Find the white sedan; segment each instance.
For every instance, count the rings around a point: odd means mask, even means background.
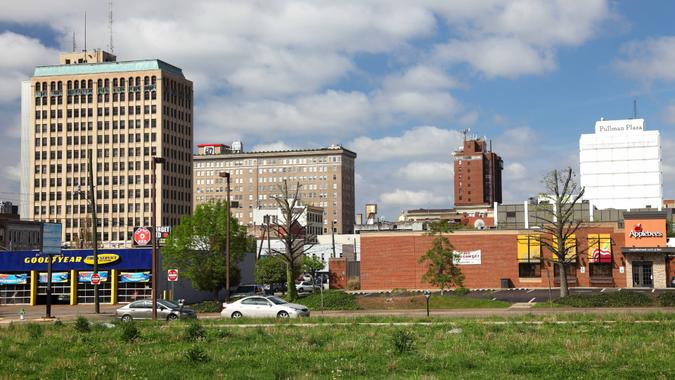
[[[222,317],[236,318],[247,317],[254,317],[259,318],[266,317],[289,318],[296,318],[310,315],[310,311],[306,306],[290,303],[276,296],[249,296],[231,303],[224,303],[221,313]]]

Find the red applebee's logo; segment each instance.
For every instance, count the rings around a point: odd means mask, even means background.
[[[663,233],[659,231],[653,232],[655,231],[644,231],[640,223],[636,223],[630,233],[629,237],[638,239],[643,238],[659,237],[663,237]]]

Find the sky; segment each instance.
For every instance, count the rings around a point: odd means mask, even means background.
[[[119,60],[160,59],[182,68],[187,78],[194,82],[194,143],[226,143],[242,139],[245,150],[315,148],[338,144],[356,152],[356,212],[363,212],[364,203],[378,203],[381,216],[394,220],[402,210],[416,208],[448,208],[453,206],[452,153],[462,142],[462,130],[492,140],[493,150],[504,158],[503,188],[504,202],[521,202],[542,191],[541,178],[549,171],[570,166],[578,172],[578,141],[581,133],[593,133],[596,120],[630,118],[636,100],[638,116],[646,119],[646,129],[661,131],[665,198],[675,198],[675,29],[671,17],[675,12],[675,2],[579,0],[523,1],[428,0],[254,1],[117,1],[113,2],[113,48]],[[0,139],[0,199],[19,203],[20,82],[30,78],[35,66],[58,64],[58,51],[72,51],[74,34],[78,51],[84,48],[84,13],[87,13],[87,47],[109,50],[108,1],[81,0],[3,2],[0,14]]]

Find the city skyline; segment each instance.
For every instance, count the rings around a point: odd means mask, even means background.
[[[638,101],[638,116],[646,119],[646,130],[661,130],[663,158],[664,199],[675,197],[675,127],[675,75],[667,71],[675,62],[667,52],[675,47],[675,33],[666,17],[675,5],[612,3],[602,1],[548,3],[524,2],[495,3],[451,2],[343,2],[339,4],[315,2],[280,2],[265,6],[243,2],[201,2],[188,6],[178,2],[163,8],[152,2],[139,4],[115,0],[113,32],[115,53],[120,60],[161,59],[181,67],[195,83],[195,144],[242,141],[253,150],[325,147],[336,142],[359,154],[356,170],[356,213],[367,203],[378,202],[381,215],[393,220],[402,209],[452,206],[452,153],[461,143],[464,127],[493,141],[493,150],[504,158],[503,202],[519,202],[541,191],[540,181],[545,171],[570,165],[578,172],[579,135],[592,132],[594,123],[601,118],[622,119],[633,115],[633,99]],[[29,2],[5,5],[0,20],[0,49],[7,53],[0,60],[0,132],[7,144],[0,154],[4,180],[0,184],[0,199],[19,202],[19,99],[21,81],[30,78],[35,66],[54,64],[59,51],[72,49],[73,31],[78,50],[83,48],[83,17],[86,10],[89,25],[87,47],[108,50],[107,3],[71,2],[68,8],[54,2]]]

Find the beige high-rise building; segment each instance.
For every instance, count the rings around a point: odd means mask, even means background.
[[[29,116],[22,128],[29,141],[22,141],[26,152],[21,159],[30,161],[25,192],[29,195],[29,217],[35,220],[62,223],[63,241],[71,247],[88,246],[90,239],[91,220],[88,208],[88,153],[92,156],[98,215],[98,234],[103,247],[129,245],[134,226],[151,226],[152,157],[162,157],[167,161],[157,166],[157,226],[177,225],[180,215],[191,214],[192,208],[193,83],[186,79],[181,69],[157,59],[117,62],[114,55],[101,51],[61,53],[59,65],[37,67],[27,89],[21,93],[30,98]]]
[[[253,209],[257,208],[278,207],[274,197],[280,195],[279,186],[286,180],[290,188],[294,188],[298,182],[301,186],[298,199],[305,205],[322,207],[324,211],[323,224],[323,233],[330,233],[333,220],[336,224],[336,233],[353,233],[355,216],[355,165],[356,153],[337,145],[319,149],[259,152],[244,152],[240,141],[229,146],[221,144],[198,144],[198,154],[194,156],[194,206],[211,201],[226,199],[226,180],[218,175],[222,172],[229,172],[231,177],[231,188],[232,214],[244,225],[253,226]]]

